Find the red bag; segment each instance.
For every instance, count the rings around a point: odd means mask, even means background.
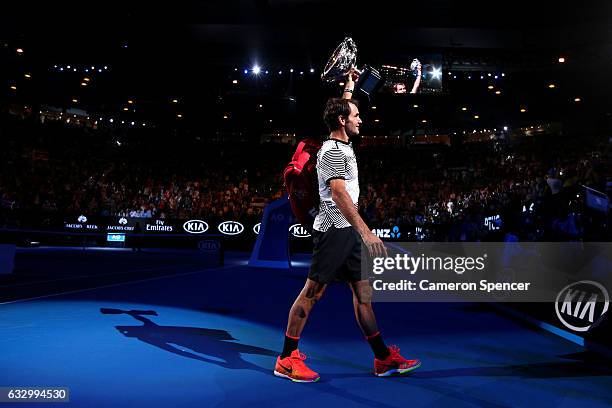
[[[291,160],[286,167],[283,174],[283,179],[289,195],[289,200],[293,213],[305,229],[311,230],[314,223],[314,219],[319,209],[319,199],[318,182],[316,169],[317,153],[321,147],[321,143],[311,138],[300,141],[294,154]]]

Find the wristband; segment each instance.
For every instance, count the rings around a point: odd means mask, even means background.
[[[344,89],[344,92],[353,93],[353,90],[351,89]]]

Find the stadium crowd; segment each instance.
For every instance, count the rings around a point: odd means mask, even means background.
[[[0,174],[0,208],[4,211],[24,211],[46,214],[120,216],[151,218],[187,218],[259,220],[266,203],[282,196],[284,191],[280,175],[292,153],[293,146],[274,144],[251,144],[244,146],[233,144],[185,144],[162,139],[147,144],[147,133],[129,136],[138,142],[106,132],[92,132],[78,128],[5,118],[1,131],[8,148],[1,151],[2,167]],[[357,149],[361,184],[360,211],[370,225],[381,226],[406,225],[434,225],[453,240],[476,240],[489,232],[483,225],[483,218],[500,214],[507,226],[517,223],[520,214],[533,212],[534,208],[548,208],[530,224],[544,226],[568,217],[581,184],[605,191],[608,147],[607,141],[590,142],[569,138],[559,141],[550,135],[511,143],[495,141],[451,147],[445,146],[412,146],[404,148],[372,147]]]

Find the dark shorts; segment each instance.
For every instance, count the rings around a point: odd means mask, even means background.
[[[361,238],[357,232],[353,227],[341,228],[336,228],[332,226],[326,232],[322,232],[314,230],[312,232],[314,246],[311,266],[309,271],[308,278],[319,283],[328,284],[336,280],[342,281],[353,282],[362,280],[361,269],[361,255],[362,243]]]

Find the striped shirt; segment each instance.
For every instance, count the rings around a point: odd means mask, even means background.
[[[338,228],[346,228],[351,226],[347,219],[343,216],[340,210],[332,199],[332,195],[330,185],[330,181],[334,179],[341,179],[345,180],[346,190],[353,202],[356,208],[358,208],[359,187],[357,162],[355,154],[351,143],[342,141],[335,139],[328,139],[323,144],[317,155],[317,165],[316,165],[318,180],[320,200],[320,205],[319,212],[315,219],[313,228],[318,231],[325,232],[332,225]]]

